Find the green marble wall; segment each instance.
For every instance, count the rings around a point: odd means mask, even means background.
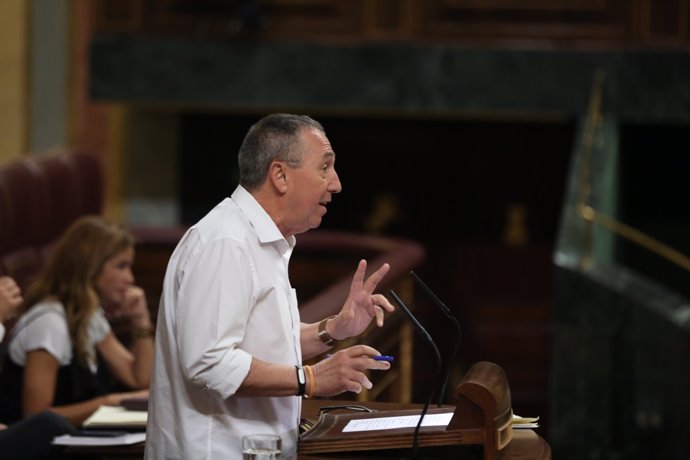
[[[371,44],[334,46],[281,42],[276,43],[115,37],[95,37],[90,49],[91,95],[97,99],[182,107],[200,107],[249,112],[287,108],[324,112],[383,112],[408,113],[507,112],[584,113],[595,69],[605,68],[608,80],[607,93],[611,110],[622,119],[690,121],[690,55],[682,51],[655,52],[648,50],[612,51],[539,50],[472,48],[444,45]]]

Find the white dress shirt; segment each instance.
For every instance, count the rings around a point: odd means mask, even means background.
[[[300,323],[296,295],[289,282],[288,264],[295,242],[294,236],[286,240],[270,217],[250,194],[240,186],[185,234],[172,254],[165,276],[157,323],[154,366],[149,404],[146,449],[146,459],[242,459],[241,438],[247,434],[279,434],[282,438],[283,456],[295,455],[301,402],[300,397],[240,397],[235,394],[248,373],[252,357],[269,362],[291,365],[301,364]]]

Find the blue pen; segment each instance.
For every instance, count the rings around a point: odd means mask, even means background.
[[[375,355],[369,357],[371,358],[378,361],[385,361],[390,362],[394,361],[394,357],[389,355]],[[333,354],[328,354],[327,353],[326,358],[330,358]]]
[[[372,356],[371,358],[378,361],[385,361],[390,362],[394,361],[394,357],[389,355],[374,355],[376,356]]]

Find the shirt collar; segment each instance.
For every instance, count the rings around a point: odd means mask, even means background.
[[[275,244],[282,254],[294,248],[296,240],[294,235],[285,238],[280,231],[270,216],[252,195],[242,186],[239,184],[231,196],[231,198],[248,218],[251,224],[256,230],[259,241],[263,244]]]

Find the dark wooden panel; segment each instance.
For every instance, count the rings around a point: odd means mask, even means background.
[[[627,0],[586,0],[576,1],[534,0],[516,2],[508,0],[496,0],[483,2],[468,0],[432,0],[425,3],[426,7],[423,14],[421,35],[426,37],[452,39],[468,38],[477,39],[548,40],[578,39],[621,40],[634,38],[634,12],[635,3]]]
[[[183,0],[146,0],[148,5],[145,18],[145,26],[148,31],[167,33],[183,36],[230,36],[258,31],[262,26],[260,22],[261,14],[260,3],[252,1]]]
[[[230,36],[254,34],[263,38],[294,37],[309,37],[313,38],[346,34],[351,37],[361,36],[364,9],[374,6],[374,2],[363,5],[362,1],[312,0],[230,1],[202,0],[96,0],[93,9],[95,31],[108,33],[169,34],[184,36]]]
[[[327,0],[271,0],[268,4],[267,11],[269,18],[266,33],[271,36],[307,37],[343,35],[358,36],[362,28],[362,13],[363,5],[361,0],[351,1]]]
[[[551,338],[550,327],[552,307],[552,288],[553,280],[552,248],[548,245],[530,245],[519,247],[510,247],[488,244],[459,244],[449,250],[448,268],[454,278],[450,298],[458,313],[463,329],[461,358],[466,364],[482,359],[497,363],[504,369],[511,387],[514,411],[521,415],[540,415],[543,435],[548,431],[549,401],[549,374],[551,354]]]
[[[142,11],[144,2],[137,0],[99,0],[93,3],[93,22],[95,30],[102,32],[137,33],[142,31]]]
[[[364,8],[363,12],[364,18],[362,35],[368,39],[381,40],[410,38],[415,36],[419,27],[419,16],[418,12],[419,6],[417,0],[369,0],[364,3]]]
[[[217,0],[96,0],[93,9],[96,33],[172,34],[181,36],[250,37],[256,39],[292,39],[326,41],[368,41],[387,40],[522,44],[530,46],[599,44],[630,45],[650,44],[672,46],[687,44],[690,3],[686,0],[670,0],[662,2],[647,0],[384,0],[266,0],[221,1]]]
[[[644,36],[649,42],[687,43],[689,37],[688,32],[688,24],[690,20],[690,3],[686,0],[682,1],[658,2],[654,2],[651,0],[645,0],[642,7],[643,11],[642,17],[647,20],[643,22],[647,27]]]

